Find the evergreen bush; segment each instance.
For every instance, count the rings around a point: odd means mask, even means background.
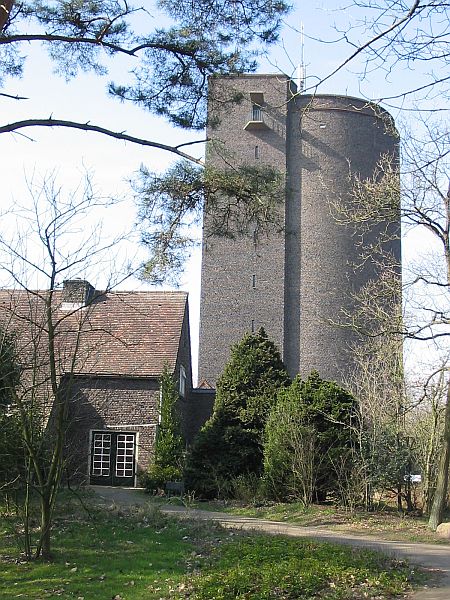
[[[160,410],[160,423],[157,430],[153,461],[143,479],[143,484],[148,491],[153,492],[164,489],[166,482],[180,480],[183,472],[184,447],[178,410],[179,396],[176,383],[172,374],[166,365],[160,379],[160,393],[161,397]]]
[[[274,343],[268,339],[264,329],[260,329],[257,333],[245,335],[241,342],[232,347],[230,359],[218,381],[213,415],[201,430],[194,443],[189,456],[185,475],[187,487],[203,497],[228,496],[233,495],[232,480],[238,477],[261,473],[263,456],[262,441],[265,422],[274,403],[279,389],[289,384],[289,378],[279,352]]]
[[[354,443],[354,431],[352,423],[356,416],[357,406],[355,399],[345,390],[333,382],[321,379],[317,372],[313,371],[304,382],[299,375],[295,378],[290,387],[280,391],[277,404],[273,408],[265,428],[264,467],[264,478],[266,493],[279,500],[300,500],[307,504],[313,500],[324,500],[328,493],[339,494],[341,490],[337,480],[338,475],[342,477],[342,464],[351,469],[352,450]]]

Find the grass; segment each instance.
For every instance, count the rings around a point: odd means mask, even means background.
[[[319,597],[328,600],[387,598],[410,589],[411,583],[421,578],[404,563],[396,562],[374,553],[310,541],[233,532],[201,521],[179,521],[162,515],[155,506],[149,505],[127,511],[92,507],[86,512],[66,498],[61,504],[63,511],[56,517],[54,531],[54,560],[27,562],[18,559],[16,536],[12,533],[14,516],[4,516],[0,521],[0,600],[41,600],[52,598],[67,600],[155,600],[164,599],[233,600],[238,597],[250,600],[305,598]]]
[[[324,600],[334,600],[368,598],[382,599],[399,595],[409,589],[414,573],[404,562],[395,562],[374,552],[359,549],[355,550],[342,546],[282,537],[270,537],[262,535],[239,536],[236,540],[225,542],[220,548],[216,548],[208,564],[188,582],[187,592],[192,600],[233,600],[237,598],[268,600],[276,598],[306,600],[318,597]]]
[[[84,513],[56,519],[53,545],[54,561],[50,563],[39,561],[27,563],[13,560],[15,555],[14,537],[2,531],[0,550],[3,564],[0,573],[0,599],[18,598],[35,600],[56,597],[64,599],[109,599],[118,595],[127,600],[137,600],[143,598],[159,598],[168,591],[172,578],[179,579],[185,574],[185,558],[193,549],[193,544],[189,537],[187,527],[166,519],[153,509],[149,513],[143,510],[126,515],[120,512],[95,511],[90,517]],[[158,585],[151,594],[148,587],[156,581]]]
[[[441,538],[427,528],[427,518],[414,515],[401,514],[389,507],[378,511],[369,513],[361,510],[350,512],[331,505],[313,505],[306,508],[301,503],[293,503],[289,504],[279,503],[260,505],[245,505],[241,503],[216,501],[206,503],[197,501],[195,508],[206,510],[226,512],[230,514],[285,522],[307,527],[317,527],[359,535],[372,535],[388,540],[395,540],[428,543],[448,544],[448,540]]]

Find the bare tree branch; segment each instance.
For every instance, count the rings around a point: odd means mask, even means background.
[[[172,153],[197,164],[203,165],[203,161],[180,150],[178,146],[172,146],[157,142],[129,135],[124,132],[115,132],[109,129],[87,123],[81,123],[70,121],[49,118],[47,119],[29,119],[0,126],[0,133],[14,132],[23,128],[34,127],[62,127],[94,132],[142,146],[152,147]],[[191,142],[195,144],[201,142]]]
[[[406,15],[396,21],[389,27],[388,27],[361,45],[349,56],[333,70],[333,71],[323,78],[316,84],[301,92],[304,93],[309,90],[313,89],[317,90],[318,87],[331,78],[351,62],[359,55],[372,46],[378,41],[397,29],[409,21],[420,5],[420,0],[414,0],[413,4]]]

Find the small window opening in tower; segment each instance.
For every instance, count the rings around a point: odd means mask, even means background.
[[[251,332],[254,333],[255,331],[255,322],[252,318],[251,323]]]
[[[252,288],[255,289],[256,287],[256,276],[254,273],[252,276]]]
[[[260,154],[259,147],[257,144],[255,147],[255,159],[259,159],[260,158]]]
[[[257,104],[253,104],[252,107],[252,121],[260,122],[263,120],[262,117],[262,111],[261,107]]]

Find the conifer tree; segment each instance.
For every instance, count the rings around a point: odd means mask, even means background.
[[[145,481],[146,486],[149,491],[153,491],[164,486],[165,482],[181,479],[182,472],[184,444],[181,432],[181,427],[178,406],[179,397],[176,382],[167,365],[165,365],[160,380],[160,393],[161,397],[160,410],[160,420],[155,443],[154,458]]]
[[[316,371],[312,371],[306,380],[296,377],[289,388],[280,391],[277,403],[272,410],[268,420],[265,434],[264,465],[266,488],[270,495],[278,499],[300,499],[306,504],[313,499],[324,500],[328,492],[338,492],[338,470],[351,468],[351,452],[354,434],[352,423],[357,412],[356,400],[349,393],[334,382],[322,379]]]
[[[186,470],[186,481],[189,488],[206,497],[231,494],[231,480],[238,476],[261,472],[263,455],[262,440],[264,425],[279,389],[289,384],[289,378],[279,352],[274,343],[268,339],[266,332],[261,328],[256,334],[246,334],[242,340],[232,348],[230,359],[217,383],[217,392],[213,415],[202,429],[193,445]]]

